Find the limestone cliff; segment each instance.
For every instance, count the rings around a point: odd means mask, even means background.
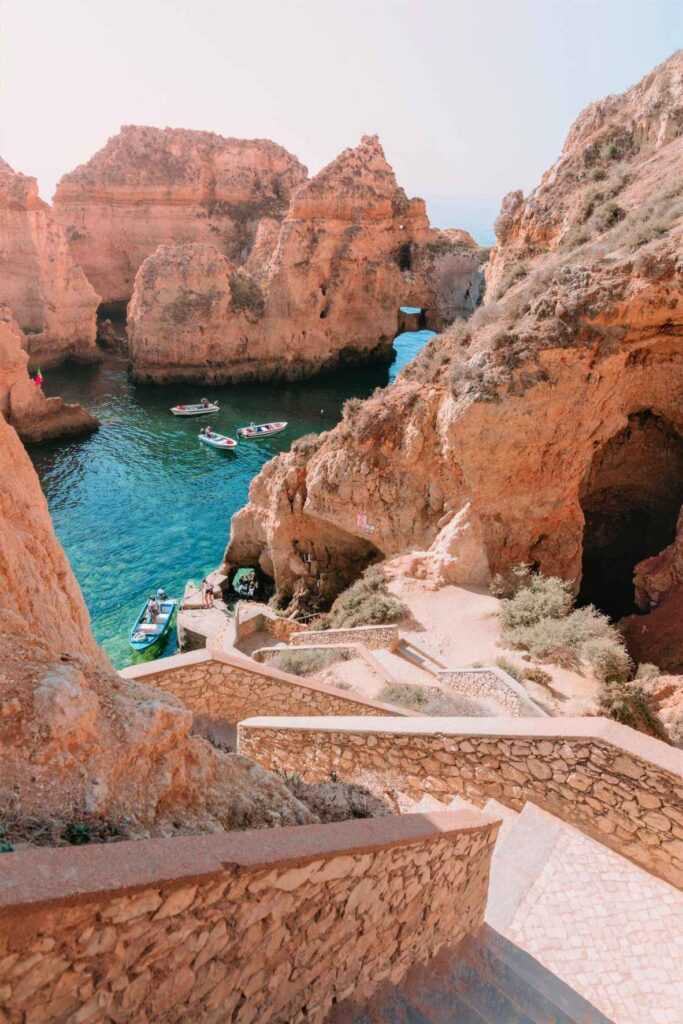
[[[0,304],[0,413],[17,431],[24,441],[35,442],[71,435],[91,432],[97,428],[99,422],[78,404],[68,404],[58,397],[46,398],[41,388],[37,387],[29,376],[27,368],[28,358],[24,337],[8,307]]]
[[[54,218],[50,207],[39,198],[36,179],[15,172],[0,159],[0,302],[8,305],[25,336],[25,345],[33,365],[49,365],[71,358],[88,361],[98,357],[96,342],[96,312],[99,300],[71,253],[63,231]]]
[[[54,198],[54,212],[66,231],[75,257],[106,306],[121,313],[131,296],[138,267],[162,244],[210,243],[234,263],[245,263],[258,237],[263,242],[262,221],[278,223],[286,213],[293,190],[306,179],[306,168],[283,148],[267,140],[240,140],[202,131],[125,125],[93,158],[60,179]]]
[[[626,93],[596,101],[583,111],[571,128],[559,158],[543,176],[537,187],[526,199],[521,191],[512,192],[504,199],[496,227],[498,241],[487,267],[488,294],[495,298],[532,269],[537,259],[550,251],[568,251],[618,222],[634,201],[633,189],[621,198],[628,186],[637,182],[639,200],[646,204],[651,196],[648,179],[648,166],[659,179],[668,160],[672,158],[667,174],[673,184],[677,169],[677,155],[668,151],[669,143],[679,138],[683,125],[683,51],[679,51]]]
[[[272,219],[261,221],[249,258],[239,267],[240,260],[223,258],[214,245],[163,246],[147,259],[138,272],[128,314],[132,370],[137,379],[163,381],[178,379],[217,382],[240,379],[297,378],[342,364],[389,358],[402,304],[422,306],[427,325],[438,327],[473,309],[480,298],[482,253],[469,237],[430,229],[422,199],[409,200],[398,184],[376,137],[365,137],[357,148],[346,151],[294,193],[289,210],[279,226]]]
[[[550,230],[538,244],[535,268],[523,269],[499,297],[430,343],[395,384],[362,404],[350,403],[339,427],[316,440],[301,442],[267,465],[252,484],[248,506],[235,516],[226,557],[229,564],[259,564],[274,577],[283,599],[296,593],[329,599],[371,559],[414,551],[444,550],[460,584],[481,586],[491,573],[522,561],[575,581],[582,601],[592,600],[617,618],[634,607],[633,564],[671,543],[683,494],[683,129],[678,98],[683,55],[678,54],[625,96],[590,109],[570,132],[562,162],[574,168],[576,194],[582,194],[597,171],[618,166],[624,178],[615,214],[611,198],[598,199],[587,222],[588,238],[569,239],[549,252]],[[619,126],[627,106],[632,145],[585,166],[575,151],[586,147],[585,125],[592,117],[607,140]],[[499,235],[497,266],[509,269],[519,262],[520,234],[504,228]],[[565,206],[577,205],[566,180]],[[659,104],[653,128],[653,95]]]
[[[0,816],[11,818],[66,819],[90,814],[114,823],[124,821],[128,830],[139,834],[307,822],[314,819],[308,810],[277,779],[243,757],[221,754],[202,739],[191,736],[192,715],[171,696],[127,681],[115,674],[93,640],[83,599],[64,554],[55,537],[38,479],[16,434],[0,415],[0,696]]]

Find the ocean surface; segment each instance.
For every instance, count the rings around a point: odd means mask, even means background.
[[[48,395],[61,395],[68,401],[79,401],[102,420],[102,428],[90,437],[33,447],[29,451],[44,489],[57,535],[65,549],[84,594],[96,637],[119,669],[140,658],[128,647],[128,631],[148,595],[161,585],[173,596],[181,596],[188,578],[198,579],[221,562],[233,514],[247,502],[249,484],[265,462],[303,435],[330,429],[339,421],[343,402],[351,396],[366,397],[377,387],[386,385],[434,334],[422,331],[400,334],[395,341],[396,356],[391,366],[344,371],[295,384],[247,384],[218,388],[178,385],[165,388],[132,384],[127,375],[125,360],[111,356],[96,367],[67,367],[46,371],[45,390]],[[262,440],[241,442],[234,453],[212,450],[196,441],[201,424],[233,436],[238,425],[284,419],[290,424],[286,432]],[[185,420],[170,415],[169,408],[177,403],[198,401],[203,395],[221,404],[219,414]],[[162,654],[175,652],[176,639],[172,633]]]

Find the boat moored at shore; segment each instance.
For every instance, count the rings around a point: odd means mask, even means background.
[[[178,605],[178,600],[174,598],[167,598],[157,593],[157,597],[146,601],[131,631],[129,638],[130,645],[135,651],[142,652],[157,646],[169,633]]]

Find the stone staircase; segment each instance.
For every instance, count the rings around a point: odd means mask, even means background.
[[[367,1006],[342,1005],[329,1020],[335,1024],[601,1024],[681,1024],[683,1012],[683,893],[529,802],[519,814],[490,799],[484,809],[503,819],[492,863],[486,924],[456,951],[445,951],[426,966],[413,969],[399,988],[385,985]],[[418,811],[443,810],[445,805],[431,798],[424,798],[409,809]],[[460,809],[469,805],[457,797],[448,809]]]

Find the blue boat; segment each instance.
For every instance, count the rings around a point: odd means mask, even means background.
[[[137,651],[146,651],[159,644],[169,633],[178,605],[177,598],[157,598],[158,612],[154,614],[150,613],[150,600],[145,603],[131,631],[129,638],[130,646]]]

